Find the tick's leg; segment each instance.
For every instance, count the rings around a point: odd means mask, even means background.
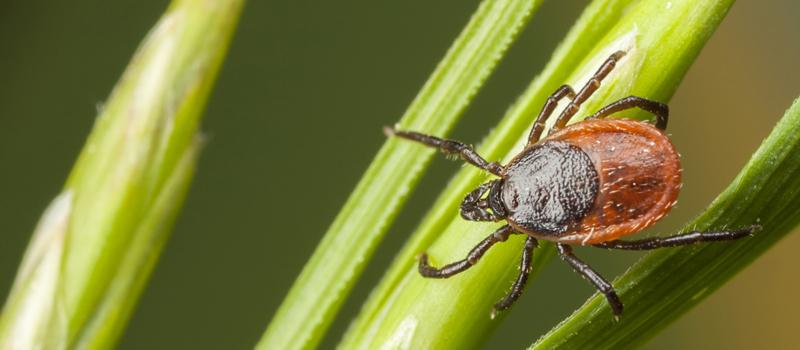
[[[604,294],[610,306],[615,317],[619,317],[622,313],[623,309],[623,305],[613,288],[611,284],[602,277],[587,264],[579,259],[574,255],[570,246],[558,242],[557,246],[559,255],[561,259],[570,264],[573,269],[594,285],[600,292]]]
[[[460,206],[460,214],[465,220],[474,221],[498,221],[503,219],[488,210],[489,205],[486,199],[481,199],[486,192],[500,180],[495,180],[483,184],[468,194],[463,200]]]
[[[389,136],[394,135],[406,139],[418,142],[428,146],[439,148],[445,155],[458,154],[464,160],[469,163],[493,174],[499,176],[502,170],[502,166],[496,162],[488,162],[474,151],[472,147],[459,141],[444,139],[433,136],[410,131],[396,130],[390,127],[385,127],[384,132]]]
[[[446,265],[440,268],[436,268],[429,265],[427,255],[424,253],[420,255],[418,269],[420,274],[425,277],[432,278],[447,278],[464,271],[468,269],[478,262],[478,261],[488,250],[492,246],[496,243],[506,241],[510,234],[514,233],[512,228],[506,224],[487,237],[471,250],[465,259],[452,263]]]
[[[604,118],[614,113],[637,107],[653,114],[656,118],[655,124],[658,129],[665,130],[667,126],[669,111],[668,105],[655,101],[646,99],[636,96],[630,96],[612,103],[604,107],[591,116],[585,119],[593,119]]]
[[[491,318],[494,319],[498,311],[506,310],[518,299],[526,285],[530,273],[532,269],[532,261],[533,251],[538,245],[537,241],[535,238],[528,236],[525,242],[525,246],[523,250],[519,268],[520,268],[520,272],[512,287],[512,291],[501,300],[495,304],[491,314]]]
[[[586,84],[576,95],[571,102],[562,112],[559,116],[550,132],[550,134],[557,131],[565,126],[567,123],[575,114],[579,109],[580,105],[588,99],[599,87],[601,82],[614,68],[618,60],[622,58],[626,53],[623,51],[617,51],[610,56],[603,64]]]
[[[703,232],[691,232],[665,237],[657,237],[633,241],[628,241],[616,240],[593,245],[593,246],[604,248],[628,250],[648,250],[667,247],[674,247],[699,243],[704,242],[731,241],[751,235],[762,228],[758,225],[751,226],[735,230],[725,231]]]
[[[572,99],[574,99],[576,95],[573,89],[568,85],[562,85],[550,96],[549,96],[536,119],[530,132],[528,142],[529,146],[538,142],[544,129],[547,119],[551,116],[553,111],[558,104],[559,101],[565,97]]]

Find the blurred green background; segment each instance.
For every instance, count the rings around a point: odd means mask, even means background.
[[[209,137],[190,196],[166,250],[120,344],[121,349],[249,349],[255,344],[298,272],[383,141],[381,126],[395,123],[476,7],[478,0],[405,1],[389,2],[357,1],[282,1],[249,1],[207,112],[203,129]],[[108,95],[138,44],[166,7],[168,1],[0,1],[0,224],[0,297],[4,300],[34,225],[45,206],[57,194],[94,121],[97,108]],[[800,95],[800,3],[792,0],[744,1],[738,2],[688,74],[673,100],[669,132],[683,156],[685,183],[679,207],[650,233],[670,232],[701,210],[732,178],[796,96]],[[795,333],[800,320],[800,282],[797,278],[799,236],[795,233],[649,344],[647,348],[789,349],[796,346]],[[539,70],[587,1],[546,1],[451,135],[472,143],[479,141]],[[490,348],[522,348],[579,306],[594,290],[560,262],[548,265],[486,346]],[[385,240],[322,347],[332,348],[374,283],[458,165],[438,156]],[[582,250],[580,254],[608,277],[616,276],[636,259],[636,253]]]

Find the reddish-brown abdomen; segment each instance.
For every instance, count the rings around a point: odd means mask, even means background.
[[[594,244],[615,239],[641,231],[663,217],[675,203],[681,186],[681,171],[679,157],[671,142],[664,133],[648,123],[621,119],[604,119],[600,120],[589,120],[569,126],[548,138],[548,140],[561,140],[581,148],[591,159],[598,173],[599,189],[594,205],[574,229],[559,238],[559,242],[574,244]]]

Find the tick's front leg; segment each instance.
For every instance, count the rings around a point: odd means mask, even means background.
[[[488,162],[482,157],[470,146],[462,142],[454,140],[444,139],[434,136],[411,131],[396,130],[390,127],[384,127],[384,133],[388,136],[397,136],[409,140],[418,142],[428,146],[437,148],[446,155],[457,154],[465,161],[477,167],[487,171],[500,177],[503,166],[496,162]]]

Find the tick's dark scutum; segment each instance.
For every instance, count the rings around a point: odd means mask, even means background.
[[[579,148],[564,141],[548,141],[529,148],[513,159],[505,169],[503,179],[502,200],[508,212],[507,221],[517,229],[535,236],[549,236],[555,238],[562,234],[573,230],[575,226],[593,206],[599,189],[597,172],[589,156]]]

